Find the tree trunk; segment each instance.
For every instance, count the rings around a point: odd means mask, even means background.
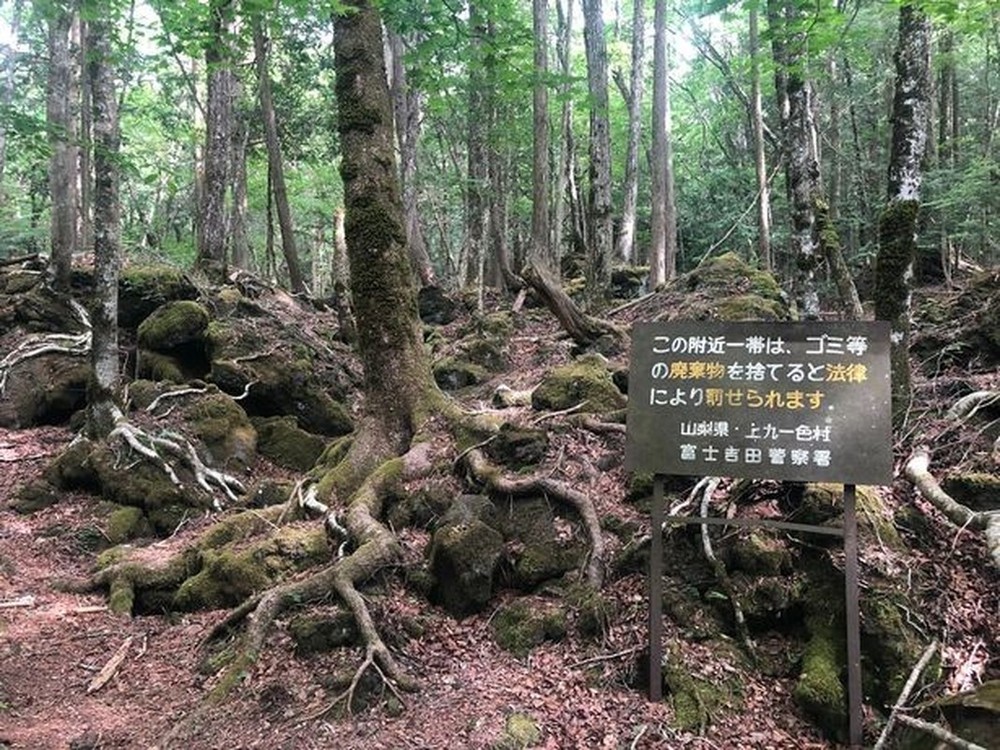
[[[77,229],[77,169],[78,149],[76,145],[76,127],[72,112],[71,92],[72,60],[69,42],[74,13],[54,4],[49,11],[53,14],[48,20],[49,65],[47,99],[47,125],[51,154],[49,164],[49,187],[51,199],[51,215],[50,232],[51,250],[49,268],[55,288],[65,291],[69,289],[72,257],[76,249]]]
[[[231,253],[232,264],[236,269],[251,270],[251,255],[247,231],[248,199],[246,154],[249,137],[249,130],[246,116],[240,112],[235,119],[233,136],[231,174],[232,178]]]
[[[900,7],[896,63],[896,79],[892,118],[893,125],[888,178],[887,205],[879,219],[879,247],[876,263],[875,319],[890,321],[891,328],[891,365],[894,423],[901,426],[910,405],[912,393],[909,358],[911,291],[914,264],[916,256],[916,235],[922,177],[922,163],[928,139],[931,88],[930,73],[930,23],[925,14],[909,2]]]
[[[211,27],[205,51],[207,78],[206,135],[204,157],[203,180],[200,210],[200,237],[196,265],[216,281],[225,278],[228,243],[228,232],[225,202],[228,185],[233,123],[233,96],[234,82],[228,36],[232,11],[232,0],[210,0]]]
[[[585,46],[590,110],[588,219],[589,231],[588,254],[589,274],[588,293],[593,300],[602,297],[609,287],[613,247],[613,228],[611,174],[611,154],[608,89],[608,59],[604,28],[602,0],[583,0]]]
[[[617,244],[617,258],[627,264],[635,263],[635,241],[637,210],[639,177],[639,158],[644,74],[645,40],[645,0],[634,0],[631,58],[631,68],[628,104],[629,127],[623,192],[624,196],[620,231]]]
[[[4,47],[2,60],[3,72],[0,81],[0,105],[5,111],[10,109],[14,91],[14,77],[16,61],[16,45],[18,38],[22,8],[22,0],[17,0],[14,4],[10,26],[10,44]],[[7,123],[6,118],[0,118],[0,207],[6,202],[6,193],[4,179],[6,170],[7,144]]]
[[[400,157],[400,177],[408,244],[412,265],[423,287],[436,284],[435,274],[428,251],[423,232],[419,207],[416,181],[418,148],[422,124],[422,96],[420,92],[411,88],[408,83],[404,61],[405,48],[403,39],[397,32],[387,31],[392,63],[391,90],[395,115],[395,125]]]
[[[569,192],[570,178],[573,173],[572,125],[571,68],[572,15],[571,0],[566,0],[567,8],[563,7],[562,0],[556,0],[559,26],[557,48],[562,79],[559,89],[562,104],[560,120],[556,185],[553,195],[554,216],[552,222],[552,236],[548,261],[553,271],[558,274],[562,252],[566,211],[570,199]]]
[[[460,283],[473,286],[478,290],[480,308],[482,303],[483,274],[487,244],[489,207],[486,194],[489,182],[486,137],[488,94],[486,90],[486,69],[484,48],[487,31],[486,15],[478,2],[469,2],[470,58],[468,72],[466,231],[467,245],[465,274]]]
[[[92,83],[87,74],[87,59],[90,44],[88,22],[78,18],[74,25],[78,62],[74,67],[80,71],[79,96],[71,94],[72,100],[80,102],[79,123],[81,148],[78,148],[79,159],[78,172],[78,193],[79,203],[77,213],[79,224],[78,235],[76,243],[78,249],[88,250],[93,247],[93,177],[92,150],[87,144],[93,143],[93,124]]]
[[[652,127],[651,233],[650,266],[650,287],[655,288],[676,275],[676,212],[673,207],[672,187],[668,181],[669,159],[669,112],[667,28],[666,19],[667,9],[666,0],[656,0],[654,10],[653,100]]]
[[[342,158],[340,169],[345,191],[345,230],[358,334],[358,352],[364,367],[365,407],[375,435],[366,438],[397,454],[407,447],[416,426],[414,422],[433,383],[426,357],[407,250],[405,225],[393,146],[393,117],[387,81],[379,15],[368,0],[349,0],[347,13],[336,16],[334,40],[338,121]]]
[[[87,431],[92,438],[104,438],[111,432],[121,414],[118,405],[119,370],[117,312],[118,308],[118,280],[120,264],[119,145],[117,102],[115,95],[111,45],[112,22],[103,15],[94,17],[89,26],[88,66],[93,110],[94,157],[94,236],[95,272],[94,303],[92,313],[91,375],[88,390]]]
[[[771,243],[771,220],[770,187],[766,163],[764,127],[761,85],[759,31],[758,26],[758,5],[752,4],[750,9],[749,34],[751,73],[751,116],[755,167],[758,191],[757,208],[757,254],[761,268],[770,271],[773,267]]]
[[[286,186],[281,148],[272,96],[270,78],[267,67],[267,45],[260,16],[256,14],[253,19],[253,29],[255,60],[258,78],[259,95],[274,197],[281,236],[283,253],[288,271],[291,290],[297,294],[306,294],[307,290],[302,274]]]
[[[547,77],[548,71],[548,0],[532,0],[535,79],[533,85],[533,140],[531,241],[528,255],[530,262],[547,263],[549,256],[550,226],[549,222],[550,212],[548,89]]]

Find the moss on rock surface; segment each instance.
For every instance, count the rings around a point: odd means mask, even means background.
[[[211,465],[219,467],[229,467],[234,464],[241,469],[250,466],[255,458],[257,446],[257,433],[243,409],[229,396],[214,389],[210,392],[196,396],[182,410],[182,419],[189,424],[194,435],[203,444],[203,451]]]
[[[149,350],[167,353],[182,345],[202,341],[209,324],[209,312],[200,304],[191,300],[179,300],[163,304],[138,325],[137,340],[140,347]]]
[[[532,406],[537,410],[563,410],[579,406],[582,412],[602,413],[623,408],[626,402],[625,398],[615,385],[605,359],[598,355],[585,355],[577,360],[549,371],[532,394]]]
[[[431,593],[432,599],[440,603],[454,615],[463,616],[479,611],[488,603],[493,593],[493,582],[504,548],[503,536],[479,519],[473,519],[468,522],[451,524],[439,528],[434,532],[429,557],[430,567],[435,579],[435,585]]]
[[[801,708],[827,735],[841,739],[846,735],[847,719],[847,695],[840,676],[846,658],[843,613],[835,607],[833,611],[815,611],[807,619],[809,638],[803,653],[801,671],[794,690],[794,697]]]
[[[326,443],[323,439],[299,428],[294,417],[259,418],[254,420],[258,436],[258,449],[261,454],[281,466],[301,471],[307,471],[313,467],[325,449]]]
[[[120,325],[126,328],[134,328],[160,306],[172,300],[192,300],[197,298],[198,292],[191,280],[179,268],[162,265],[130,265],[122,270],[119,282],[119,305],[118,320]]]
[[[566,617],[564,611],[554,605],[544,606],[525,600],[517,600],[500,609],[492,620],[493,633],[498,645],[505,650],[520,658],[526,657],[532,649],[547,640],[559,641],[564,637],[567,631]]]

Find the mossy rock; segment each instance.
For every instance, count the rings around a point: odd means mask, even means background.
[[[136,538],[150,536],[153,531],[152,526],[141,509],[133,506],[117,506],[107,517],[105,532],[108,541],[113,545],[121,544]]]
[[[507,716],[502,736],[491,745],[491,750],[525,750],[534,746],[541,740],[542,734],[537,721],[527,714],[515,712]]]
[[[494,577],[499,565],[504,549],[504,538],[494,529],[476,518],[467,522],[443,525],[434,532],[430,549],[429,564],[435,580],[435,585],[431,593],[432,600],[441,604],[454,615],[460,617],[482,610],[492,597]]]
[[[809,638],[803,653],[801,670],[792,695],[803,711],[827,736],[841,740],[845,738],[847,725],[847,701],[846,690],[841,680],[841,673],[846,662],[843,610],[835,607],[833,612],[814,612],[807,617]]]
[[[118,505],[131,505],[150,511],[173,505],[188,507],[208,507],[208,499],[191,494],[174,484],[163,469],[144,460],[132,466],[119,465],[118,458],[111,449],[103,445],[97,445],[91,453],[88,460],[95,471],[100,485],[102,497]]]
[[[515,540],[511,584],[522,591],[532,591],[544,582],[558,578],[582,565],[588,548],[574,535],[560,537],[556,530],[556,520],[548,500],[542,497],[533,497],[518,500],[508,505],[505,512],[498,516],[497,527],[507,540]]]
[[[280,466],[301,471],[307,471],[312,468],[326,447],[326,442],[321,438],[299,428],[294,417],[256,418],[253,423],[257,430],[259,452]]]
[[[196,374],[185,370],[183,362],[181,358],[149,350],[140,350],[138,356],[137,373],[141,378],[159,382],[165,382],[179,384],[185,383],[188,379]]]
[[[200,451],[208,464],[218,468],[228,468],[233,465],[242,470],[254,463],[257,447],[257,433],[243,409],[228,395],[217,391],[213,388],[208,393],[196,395],[187,402],[181,412],[181,417],[201,444]]]
[[[290,497],[294,487],[294,483],[269,480],[265,480],[249,491],[247,505],[254,508],[264,508],[285,503]]]
[[[738,697],[740,686],[723,681],[714,681],[703,678],[689,671],[687,665],[689,661],[675,648],[665,656],[663,671],[663,679],[673,710],[671,725],[680,730],[697,732],[703,734],[710,725],[714,717]],[[720,647],[719,652],[725,651]]]
[[[864,671],[865,692],[881,705],[891,705],[902,689],[914,664],[918,661],[927,644],[906,620],[915,605],[896,581],[873,578],[860,598],[862,652],[866,665],[871,665]],[[939,668],[939,662],[924,670],[923,677],[925,683],[933,681]]]
[[[454,391],[481,383],[488,378],[486,370],[480,366],[456,357],[447,357],[434,363],[433,368],[433,375],[436,383],[442,390]]]
[[[288,572],[302,569],[328,559],[329,549],[323,532],[312,527],[284,526],[276,532],[246,546],[214,548],[200,547],[202,565],[197,573],[185,579],[172,598],[172,608],[187,611],[235,606],[249,596],[266,588]]]
[[[471,341],[463,343],[461,347],[464,357],[468,362],[489,372],[499,373],[505,370],[508,364],[502,343],[488,339],[476,338]]]
[[[28,514],[36,512],[55,505],[59,502],[60,498],[59,494],[53,485],[45,481],[31,481],[21,486],[9,503],[9,507],[17,513]]]
[[[773,576],[790,573],[794,564],[791,551],[785,542],[761,530],[754,530],[749,533],[738,537],[728,549],[728,563],[731,571],[741,571],[745,573],[766,576]]]
[[[123,328],[135,328],[155,310],[167,302],[177,300],[192,300],[198,298],[198,291],[194,284],[180,269],[168,266],[130,265],[122,271],[119,281],[119,298],[118,321]]]
[[[731,296],[719,301],[715,307],[716,316],[721,320],[730,321],[777,321],[787,319],[787,311],[782,301],[768,299],[755,294],[747,294]]]
[[[977,512],[986,512],[1000,510],[1000,476],[995,474],[980,472],[974,472],[948,476],[942,481],[942,487],[952,498]]]
[[[236,394],[247,393],[240,403],[249,415],[260,417],[293,416],[302,429],[315,434],[334,437],[349,434],[353,429],[353,421],[346,406],[332,397],[326,381],[320,381],[314,373],[315,367],[306,359],[293,359],[277,354],[247,362],[245,366],[220,358],[217,351],[212,361],[209,379],[227,393]],[[241,349],[228,349],[223,352],[224,356],[236,355]]]
[[[139,378],[131,382],[128,387],[128,398],[131,408],[141,411],[146,409],[149,405],[153,403],[157,397],[161,395],[168,388],[155,380],[151,380]]]
[[[738,573],[730,575],[733,587],[749,628],[755,631],[783,630],[794,628],[801,622],[802,610],[802,578],[786,574],[758,575],[748,575]],[[732,611],[728,598],[723,604],[721,615],[728,617]]]
[[[44,277],[42,274],[26,271],[20,271],[17,270],[6,273],[2,277],[4,288],[4,293],[8,295],[14,295],[26,293],[42,283]]]
[[[532,394],[532,407],[537,410],[564,410],[579,406],[581,412],[603,413],[623,408],[627,400],[615,385],[605,359],[598,355],[584,355],[573,362],[555,368],[547,373]]]
[[[73,491],[96,492],[100,490],[100,481],[95,468],[90,461],[90,457],[96,446],[89,439],[83,438],[71,442],[44,470],[43,476],[46,481],[58,488]]]
[[[305,656],[328,652],[341,647],[356,645],[360,642],[360,635],[354,617],[350,612],[338,610],[330,614],[301,614],[293,617],[288,621],[287,629],[295,645],[296,656]]]
[[[515,471],[531,467],[541,462],[548,450],[548,431],[523,427],[509,423],[504,423],[485,449],[493,460],[502,464]]]
[[[594,640],[603,639],[607,634],[614,617],[616,609],[614,603],[605,596],[598,590],[585,583],[577,582],[568,587],[564,596],[564,600],[573,613],[575,628],[579,635],[586,639]]]
[[[459,311],[459,304],[445,293],[439,286],[425,286],[418,291],[418,309],[420,318],[424,323],[432,325],[446,325],[455,320]]]
[[[640,297],[648,282],[649,266],[620,266],[612,269],[610,293],[613,299],[631,299]]]
[[[557,641],[565,637],[567,630],[565,613],[557,606],[540,606],[536,603],[525,600],[519,600],[500,608],[492,620],[491,624],[495,640],[500,647],[519,658],[525,658],[532,649],[547,640]]]
[[[40,425],[61,424],[68,422],[73,414],[85,406],[87,385],[90,369],[86,357],[53,353],[30,358],[19,363],[10,369],[3,397],[0,401],[0,427],[23,428]]]
[[[161,305],[138,326],[137,341],[140,347],[147,350],[168,353],[185,344],[203,341],[210,317],[208,311],[199,303],[189,300],[178,300]]]

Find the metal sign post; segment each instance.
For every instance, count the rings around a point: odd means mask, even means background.
[[[727,323],[708,321],[680,321],[669,323],[639,323],[633,329],[630,369],[626,469],[654,474],[650,570],[650,700],[662,700],[662,613],[663,521],[778,528],[844,536],[850,745],[859,748],[863,739],[861,679],[856,484],[888,484],[892,475],[889,324],[880,322]],[[840,529],[764,519],[724,519],[693,516],[664,516],[663,479],[664,475],[737,477],[844,483],[844,526]]]

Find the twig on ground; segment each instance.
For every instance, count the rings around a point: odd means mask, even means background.
[[[923,732],[953,747],[963,750],[988,750],[982,746],[963,739],[936,724],[930,723],[905,714],[899,714],[896,719],[900,723]]]
[[[126,658],[134,637],[129,635],[122,644],[97,675],[93,679],[88,686],[86,690],[87,695],[93,693],[99,690],[110,681]]]
[[[938,643],[935,639],[925,650],[913,668],[891,711],[887,721],[875,745],[873,750],[882,750],[893,728],[900,710],[905,706],[917,681],[938,648]]]

